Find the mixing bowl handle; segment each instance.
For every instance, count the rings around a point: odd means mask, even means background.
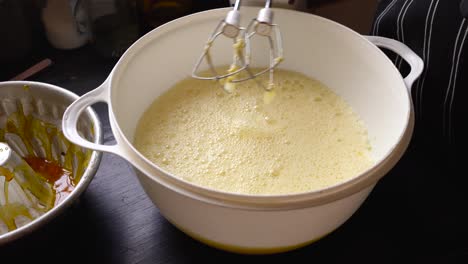
[[[416,79],[420,76],[422,72],[424,67],[424,63],[422,59],[406,45],[396,40],[391,39],[383,37],[375,36],[366,36],[366,38],[376,46],[385,48],[390,50],[396,53],[404,59],[410,66],[411,70],[409,74],[403,79],[408,89],[411,91],[412,85]]]
[[[78,133],[77,126],[79,118],[82,112],[92,105],[99,102],[103,102],[108,103],[108,90],[107,79],[102,85],[95,89],[85,94],[76,100],[70,105],[67,108],[64,113],[62,123],[62,128],[64,135],[67,139],[73,143],[88,149],[112,153],[121,156],[122,152],[118,145],[103,145],[94,143],[89,141],[84,138]]]

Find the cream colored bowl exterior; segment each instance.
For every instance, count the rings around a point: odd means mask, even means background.
[[[222,249],[242,253],[255,253],[282,252],[312,242],[325,236],[330,233],[346,221],[360,206],[372,190],[374,184],[346,198],[316,206],[295,209],[265,210],[240,209],[204,201],[195,195],[174,190],[147,176],[146,172],[136,169],[137,175],[142,187],[167,220],[192,237],[208,244]]]
[[[283,251],[312,242],[325,236],[330,233],[346,221],[360,206],[372,190],[374,184],[348,197],[321,205],[296,209],[270,210],[260,210],[240,209],[204,201],[192,194],[174,190],[150,177],[144,172],[135,168],[142,187],[167,220],[192,237],[213,246],[226,250],[243,253],[256,253],[279,252]],[[125,154],[127,158],[133,155],[129,152]],[[135,162],[139,157],[133,156]],[[116,127],[114,122],[111,127]]]
[[[411,137],[414,121],[409,89],[422,70],[422,60],[404,45],[396,41],[375,37],[366,38],[341,25],[313,15],[289,10],[275,9],[275,22],[279,24],[283,33],[285,60],[280,67],[301,72],[322,81],[346,100],[356,111],[368,127],[376,165],[347,182],[314,192],[279,196],[254,196],[224,193],[194,185],[177,178],[153,164],[139,153],[132,145],[135,129],[139,118],[152,101],[176,82],[188,76],[203,47],[204,43],[218,21],[226,15],[228,9],[219,9],[196,14],[173,21],[149,33],[133,45],[120,60],[107,80],[99,87],[83,96],[68,108],[64,116],[64,133],[69,140],[84,147],[117,154],[129,161],[136,168],[139,180],[145,191],[166,218],[186,233],[206,243],[232,251],[265,253],[284,251],[318,239],[338,228],[357,210],[379,180],[395,165],[406,149]],[[73,126],[80,113],[88,106],[99,101],[107,102],[110,106],[110,122],[117,144],[113,146],[99,145],[80,139]],[[408,61],[412,69],[410,75],[403,79],[390,60],[373,43],[395,51]],[[212,54],[226,54],[218,59],[220,64],[229,64],[232,52],[231,45],[215,49]],[[243,26],[256,15],[259,9],[242,7],[241,12]],[[253,51],[265,46],[254,44]],[[259,65],[264,64],[267,60],[259,59]]]

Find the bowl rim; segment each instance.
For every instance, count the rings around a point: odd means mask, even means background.
[[[62,202],[45,213],[27,224],[7,233],[0,235],[0,245],[6,244],[25,236],[33,232],[57,217],[73,204],[87,188],[94,177],[99,167],[102,157],[102,153],[93,150],[88,165],[83,174],[80,180],[73,190]],[[6,81],[4,82],[0,82],[0,90],[2,87],[17,86],[22,86],[27,85],[35,88],[33,89],[46,89],[62,96],[71,103],[80,97],[78,95],[64,88],[51,84],[33,81]],[[90,118],[93,124],[95,139],[95,143],[102,143],[103,139],[103,133],[101,121],[95,111],[91,107],[86,110],[86,113]]]
[[[194,184],[178,177],[150,161],[136,149],[118,124],[114,111],[113,96],[113,82],[117,83],[128,65],[143,47],[150,44],[155,39],[184,25],[214,18],[222,18],[230,8],[219,8],[192,14],[169,22],[149,32],[134,43],[123,55],[114,67],[107,83],[108,91],[109,114],[112,130],[118,139],[118,143],[126,149],[124,158],[151,179],[176,192],[196,199],[226,207],[231,207],[252,210],[289,210],[325,204],[350,196],[374,184],[388,172],[398,161],[403,155],[409,145],[414,127],[414,112],[410,93],[405,84],[401,75],[395,67],[390,68],[390,73],[400,77],[398,81],[401,89],[405,89],[405,100],[401,104],[408,109],[402,117],[404,125],[397,139],[388,150],[374,165],[361,173],[347,180],[325,188],[305,192],[275,195],[256,195],[226,192]],[[317,15],[291,10],[272,8],[274,11],[296,16],[309,16],[338,28],[344,33],[352,35],[354,39],[369,47],[369,51],[386,61],[388,65],[393,65],[385,53],[363,36],[355,31],[339,23]],[[244,9],[259,10],[259,7],[241,7]]]

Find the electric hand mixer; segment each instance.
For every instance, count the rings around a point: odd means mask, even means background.
[[[270,9],[272,0],[267,0],[264,8],[259,11],[257,17],[252,20],[246,28],[240,27],[240,0],[237,0],[232,10],[228,12],[226,18],[219,22],[210,36],[201,55],[193,68],[192,77],[203,80],[215,80],[217,81],[225,79],[229,82],[234,83],[246,81],[257,77],[267,72],[269,73],[269,86],[261,85],[267,90],[271,90],[273,86],[274,69],[280,64],[283,59],[282,36],[278,25],[273,23],[273,11]],[[233,40],[235,50],[233,62],[230,69],[224,74],[220,74],[214,65],[210,53],[210,49],[214,41],[222,35]],[[251,39],[255,36],[259,36],[267,39],[269,47],[269,63],[268,67],[255,73],[253,73],[249,66],[251,61]],[[197,73],[204,59],[207,62],[211,75],[207,76],[202,76]],[[241,71],[247,72],[247,77],[236,78]]]

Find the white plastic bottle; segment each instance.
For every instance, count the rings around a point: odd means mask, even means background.
[[[88,14],[87,14],[84,1],[80,0],[47,0],[45,6],[42,10],[42,19],[45,29],[47,38],[51,45],[59,49],[72,49],[80,47],[86,44],[90,38],[90,31]]]

